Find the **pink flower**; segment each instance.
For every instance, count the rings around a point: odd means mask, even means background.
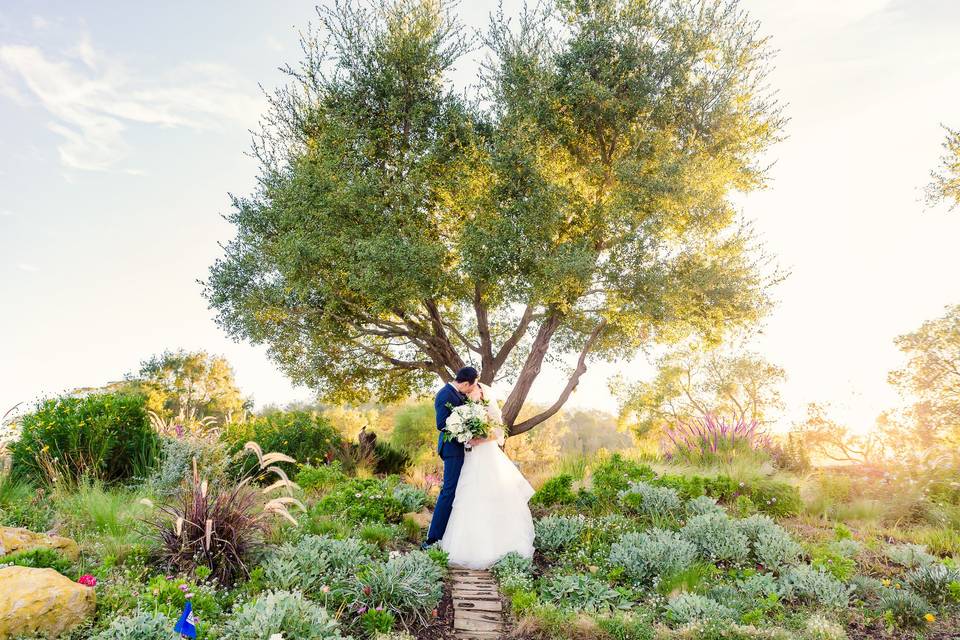
[[[95,587],[97,583],[97,579],[93,575],[89,574],[84,574],[76,581],[80,584],[90,587]]]
[[[330,591],[330,587],[327,585],[323,585],[320,590],[324,593],[329,593]]]

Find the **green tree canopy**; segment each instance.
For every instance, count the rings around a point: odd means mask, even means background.
[[[731,346],[704,349],[702,345],[693,344],[666,353],[656,362],[657,370],[654,379],[633,384],[622,379],[617,380],[615,390],[621,401],[621,421],[640,435],[651,433],[658,434],[665,427],[711,415],[750,422],[768,423],[783,406],[779,388],[786,378],[784,369],[770,363],[757,353]]]
[[[319,27],[303,38],[304,61],[288,69],[292,84],[276,92],[253,150],[262,167],[255,193],[233,199],[236,234],[212,269],[204,292],[230,336],[268,346],[270,355],[294,381],[314,387],[330,401],[394,400],[422,391],[467,363],[478,364],[483,382],[505,379],[514,384],[502,412],[513,433],[523,432],[558,412],[580,380],[589,358],[622,358],[655,341],[675,340],[694,332],[715,340],[728,327],[755,321],[767,308],[766,286],[773,280],[728,195],[763,186],[762,153],[778,136],[782,115],[764,86],[770,50],[734,0],[705,0],[681,3],[606,0],[549,2],[542,12],[524,13],[516,24],[497,14],[481,41],[487,59],[478,73],[480,92],[470,97],[450,85],[450,71],[472,47],[464,29],[443,2],[402,0],[359,6],[345,1],[319,11]],[[554,404],[518,422],[525,400],[548,355],[575,363]]]
[[[927,445],[945,441],[960,445],[960,304],[947,307],[944,316],[924,322],[916,331],[899,336],[895,342],[907,359],[905,366],[888,374],[888,381],[899,389],[902,394],[912,402],[908,417],[915,433]]]
[[[212,416],[222,423],[241,417],[242,412],[250,408],[249,400],[244,399],[235,382],[233,369],[225,358],[209,354],[203,351],[193,352],[181,350],[174,352],[168,351],[143,361],[137,376],[131,376],[130,384],[147,394],[147,408],[163,416],[190,421]]]
[[[951,210],[960,204],[960,131],[944,127],[947,135],[942,145],[944,152],[937,169],[931,172],[931,180],[926,189],[927,201],[931,206],[946,202]]]

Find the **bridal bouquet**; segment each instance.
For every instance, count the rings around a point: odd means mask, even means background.
[[[446,441],[455,440],[464,444],[475,438],[487,438],[494,425],[491,421],[485,403],[469,400],[465,404],[450,408],[452,412],[445,422],[444,437]]]

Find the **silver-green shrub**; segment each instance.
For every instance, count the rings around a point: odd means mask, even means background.
[[[93,636],[92,640],[168,640],[175,622],[162,614],[142,613],[134,616],[125,616],[114,619],[106,629]]]
[[[692,517],[681,530],[682,537],[694,545],[700,558],[708,562],[743,563],[749,556],[748,538],[739,530],[736,523],[725,514],[717,513],[710,513]]]
[[[439,603],[443,590],[442,582],[444,571],[428,554],[421,551],[415,551],[400,555],[396,555],[381,563],[374,563],[361,572],[354,584],[353,604],[371,609],[380,606],[403,619],[414,617],[422,621],[426,620],[428,615]]]
[[[854,595],[862,599],[879,596],[883,592],[885,588],[880,580],[872,577],[858,574],[853,576],[849,579],[848,583],[852,590],[851,595]]]
[[[283,590],[298,590],[312,595],[325,585],[335,592],[361,567],[372,561],[373,548],[365,542],[352,538],[340,540],[324,536],[308,535],[293,543],[286,543],[275,548],[263,563],[265,581],[273,588]]]
[[[284,591],[271,591],[261,595],[256,599],[245,604],[228,619],[224,627],[223,637],[233,640],[268,640],[276,634],[281,634],[284,640],[342,640],[336,619],[329,615],[324,607],[304,598],[300,593]]]
[[[785,567],[796,564],[799,560],[803,548],[784,530],[778,527],[777,529],[765,530],[760,532],[757,539],[751,546],[753,556],[757,562],[765,568],[777,571],[781,570]]]
[[[945,605],[952,599],[951,584],[956,583],[960,586],[960,571],[947,567],[939,562],[918,567],[907,572],[905,579],[907,583],[912,589],[932,603],[938,605]]]
[[[828,545],[828,549],[832,552],[844,557],[852,559],[856,558],[861,553],[863,546],[861,543],[851,538],[832,541]]]
[[[618,591],[610,587],[606,582],[585,574],[573,574],[556,576],[543,582],[541,589],[541,596],[546,601],[566,610],[597,612],[618,609],[628,608],[631,604],[628,598]]]
[[[819,614],[814,614],[808,619],[804,629],[806,638],[810,640],[847,640],[847,634],[843,626]]]
[[[766,573],[758,573],[736,582],[737,587],[746,597],[752,600],[762,600],[772,595],[779,593],[777,580],[772,574]]]
[[[655,528],[644,532],[630,532],[623,535],[611,547],[608,558],[611,565],[623,568],[625,575],[638,582],[649,583],[657,577],[686,570],[697,557],[697,548],[677,532]]]
[[[678,493],[673,488],[656,486],[643,482],[631,482],[628,488],[619,494],[619,499],[624,506],[648,517],[652,520],[657,521],[674,517],[681,511],[681,503]]]
[[[402,507],[404,513],[418,512],[427,504],[428,498],[426,492],[414,486],[405,483],[397,486],[393,491],[393,496]]]
[[[510,592],[519,589],[531,589],[533,582],[532,559],[522,556],[515,552],[510,552],[499,561],[490,569],[499,582],[503,591]]]
[[[927,552],[926,546],[915,544],[899,544],[886,546],[885,554],[891,561],[908,569],[933,563],[937,559]]]
[[[575,516],[548,516],[537,521],[535,525],[535,545],[537,549],[547,552],[557,552],[578,538],[585,525],[585,518],[581,515]]]
[[[172,497],[191,472],[196,458],[198,471],[201,477],[211,482],[215,482],[225,477],[230,459],[226,448],[219,440],[210,440],[195,436],[161,437],[160,463],[146,479],[144,483],[149,492],[160,497]]]
[[[807,604],[818,604],[827,608],[840,609],[847,607],[852,587],[847,586],[822,569],[815,569],[808,565],[801,565],[796,567],[791,567],[780,576],[780,594],[785,600]]]
[[[720,506],[715,498],[709,496],[703,495],[694,498],[688,501],[685,506],[685,510],[688,516],[693,516],[702,515],[710,513],[725,513],[724,508]]]
[[[732,609],[701,595],[688,593],[682,593],[670,599],[666,608],[666,618],[675,624],[685,624],[697,621],[720,620],[727,620],[735,618],[735,611]]]

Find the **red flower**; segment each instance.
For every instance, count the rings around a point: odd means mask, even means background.
[[[363,589],[363,593],[368,596],[372,594],[372,590],[370,586],[364,586]]]
[[[93,575],[89,574],[84,574],[76,581],[80,584],[90,587],[95,587],[97,583],[96,579]]]
[[[432,617],[434,618],[438,618],[439,616],[438,608],[437,610],[436,608],[432,610]]]

